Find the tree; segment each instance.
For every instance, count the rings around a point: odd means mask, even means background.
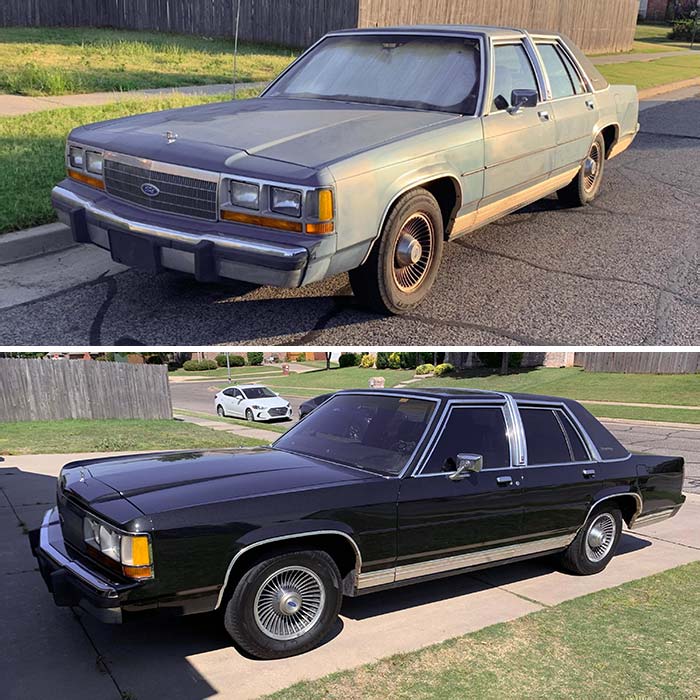
[[[330,367],[332,353],[330,352],[325,352],[326,368],[328,370],[330,370],[331,366]]]

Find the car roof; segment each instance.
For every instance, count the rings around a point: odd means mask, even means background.
[[[245,384],[233,384],[227,387],[228,388],[246,389],[249,388],[267,388],[266,386],[260,383],[247,383]]]
[[[364,34],[390,33],[415,34],[454,35],[455,33],[476,34],[491,37],[492,39],[519,38],[526,34],[525,30],[508,27],[477,25],[447,24],[426,24],[424,25],[412,25],[347,29],[329,32],[329,35]],[[551,32],[548,36],[554,36]]]
[[[337,393],[347,393],[366,392],[404,395],[408,397],[418,398],[422,397],[427,398],[453,399],[460,398],[477,400],[487,398],[492,398],[510,396],[517,402],[529,403],[536,402],[575,403],[572,399],[561,397],[512,392],[479,389],[466,387],[431,387],[427,386],[420,388],[410,388],[394,389],[390,388],[380,389],[354,389],[342,391]]]

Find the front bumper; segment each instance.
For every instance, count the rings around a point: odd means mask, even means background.
[[[41,574],[57,606],[80,607],[101,621],[107,623],[122,623],[123,613],[119,594],[135,586],[131,584],[121,584],[107,580],[71,558],[66,550],[56,507],[46,512],[40,529],[30,534],[30,544],[39,564]]]
[[[271,409],[252,409],[256,420],[263,421],[273,420],[290,419],[292,416],[292,409],[290,405],[283,414],[279,414],[271,413]]]
[[[115,262],[154,273],[169,269],[193,274],[200,282],[216,282],[226,279],[240,280],[256,284],[286,287],[296,287],[324,276],[335,250],[335,236],[313,237],[274,232],[262,228],[223,222],[202,221],[148,210],[109,197],[105,192],[65,179],[52,190],[52,204],[60,221],[70,226],[75,242],[91,243],[110,251]]]

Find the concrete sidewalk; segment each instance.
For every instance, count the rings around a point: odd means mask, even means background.
[[[257,428],[244,426],[234,423],[230,423],[222,421],[196,417],[180,413],[175,408],[174,413],[175,418],[184,422],[190,423],[218,431],[231,433],[242,437],[251,438],[265,441],[267,443],[273,442],[282,433],[262,428]]]
[[[620,54],[593,56],[589,57],[593,64],[599,65],[634,62],[646,62],[660,59],[686,55],[698,55],[698,50],[680,49],[679,50],[665,51],[650,53]]]
[[[400,652],[405,652],[536,611],[560,602],[700,559],[700,496],[690,496],[677,517],[634,534],[624,534],[616,557],[602,574],[589,577],[570,576],[555,569],[550,559],[538,559],[345,601],[334,636],[321,647],[305,655],[277,661],[256,661],[242,657],[231,645],[217,618],[206,616],[120,626],[103,625],[82,613],[55,607],[30,554],[24,529],[37,527],[45,510],[55,501],[55,477],[63,463],[82,455],[40,455],[8,458],[0,467],[0,553],[4,565],[0,604],[5,643],[0,660],[0,676],[5,679],[3,697],[13,700],[51,697],[59,687],[63,696],[79,699],[134,697],[144,700],[165,696],[174,700],[202,700],[216,695],[224,699],[241,700],[277,690],[303,679],[311,679]]]
[[[116,91],[68,95],[48,96],[29,96],[0,94],[0,116],[16,116],[63,107],[70,107],[93,106],[134,99],[153,97],[161,97],[174,94],[195,95],[207,95],[228,94],[232,93],[232,83],[222,84],[185,86],[169,88],[159,88],[120,92]],[[256,82],[252,83],[238,83],[237,87],[238,91],[254,89],[259,91],[266,86],[268,82]]]

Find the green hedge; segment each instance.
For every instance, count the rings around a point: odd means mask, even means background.
[[[672,29],[668,36],[669,39],[684,41],[691,41],[693,32],[694,20],[690,19],[682,19],[673,22]],[[700,41],[700,21],[699,19],[695,35],[696,40]]]
[[[218,366],[216,360],[206,359],[204,360],[187,360],[183,365],[183,369],[186,371],[205,371],[217,369]]]
[[[339,368],[358,366],[360,363],[360,355],[357,353],[341,353],[339,360]]]

